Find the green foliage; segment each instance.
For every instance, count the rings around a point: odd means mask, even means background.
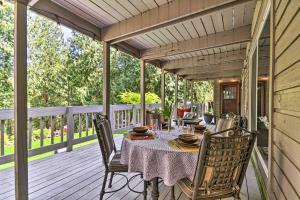
[[[38,129],[37,130],[33,130],[32,135],[33,140],[40,140],[40,135],[41,137],[40,131],[42,130]],[[51,130],[49,129],[44,128],[43,132],[44,134],[44,138],[50,138],[51,136]]]
[[[163,116],[168,119],[170,119],[172,114],[173,104],[172,102],[168,102],[168,100],[165,104],[163,111]]]
[[[119,95],[121,103],[128,104],[138,104],[140,103],[140,99],[141,97],[140,93],[130,92],[124,92]],[[145,102],[148,104],[159,103],[161,101],[159,97],[156,94],[148,92],[148,93],[145,94]]]
[[[203,81],[199,82],[194,82],[194,93],[193,93],[195,101],[201,103],[205,103],[212,102],[213,100],[213,81]]]
[[[63,38],[63,33],[57,24],[45,18],[33,14],[29,15],[28,36],[28,88],[29,102],[32,107],[52,106],[66,104],[66,96],[64,90],[65,83],[64,68],[66,61],[67,50]]]
[[[0,9],[0,108],[11,108],[13,101],[12,97],[13,89],[12,77],[13,65],[13,40],[14,42],[13,33],[14,28],[13,19],[13,5],[7,2],[4,2]]]
[[[147,104],[151,104],[160,103],[161,101],[161,99],[154,93],[149,92],[145,94],[145,103]]]
[[[65,92],[67,95],[68,105],[79,105],[98,104],[102,104],[102,92],[98,90],[102,88],[102,55],[98,52],[102,52],[102,45],[88,37],[76,32],[72,31],[71,36],[67,42],[68,51],[67,58],[67,63],[65,67],[65,71],[66,83]]]

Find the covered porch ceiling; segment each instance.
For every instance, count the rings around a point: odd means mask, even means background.
[[[251,24],[254,13],[256,1],[252,0],[82,0],[29,0],[30,9],[75,30],[101,41],[107,42],[116,48],[129,54],[153,64],[186,79],[197,80],[202,80],[226,78],[239,78],[243,67],[246,53],[246,47],[251,38]]]

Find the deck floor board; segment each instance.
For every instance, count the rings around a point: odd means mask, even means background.
[[[88,200],[99,199],[99,193],[101,188],[104,175],[104,166],[102,163],[101,153],[97,142],[82,147],[77,148],[70,152],[62,152],[49,157],[29,162],[29,199],[40,200]],[[14,168],[10,168],[5,170],[0,171],[0,200],[14,199]],[[248,188],[251,200],[257,200],[261,199],[253,169],[251,162],[247,171]],[[132,192],[126,186],[124,189],[115,193],[106,194],[105,199],[109,200],[124,199],[135,200],[133,199],[142,200],[144,195]],[[170,188],[161,183],[159,188],[160,192],[159,200],[166,200],[170,199]],[[135,178],[129,185],[139,191],[143,191],[143,181],[139,178]],[[125,182],[125,178],[116,175],[113,180],[113,190],[119,187]],[[179,191],[178,188],[175,188],[176,198],[178,200],[187,200],[184,194]],[[241,199],[247,199],[246,187],[244,183],[242,189]],[[117,136],[115,139],[117,148],[121,147],[122,136]],[[151,190],[149,187],[147,199],[151,199]],[[128,178],[134,174],[126,174]],[[208,128],[213,129],[213,125]]]

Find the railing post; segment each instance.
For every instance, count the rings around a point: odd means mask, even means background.
[[[114,118],[115,114],[114,116],[114,110],[113,106],[110,106],[109,118],[111,125],[112,132],[114,129],[115,131],[115,116]]]
[[[135,105],[132,109],[133,113],[133,127],[137,126],[136,125],[136,113],[137,115],[136,111],[137,111],[135,107]]]
[[[67,119],[67,147],[66,151],[68,152],[72,151],[73,147],[74,131],[74,123],[73,110],[72,106],[68,106],[66,111]]]

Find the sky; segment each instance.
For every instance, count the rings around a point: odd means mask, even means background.
[[[66,40],[71,37],[71,34],[72,30],[68,28],[63,25],[61,25],[61,28],[64,35],[64,39]]]

